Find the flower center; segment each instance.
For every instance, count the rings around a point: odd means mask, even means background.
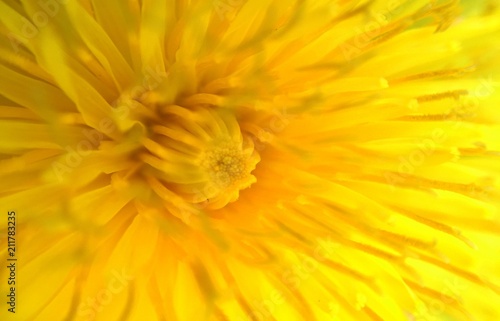
[[[240,190],[247,188],[257,180],[251,173],[260,159],[250,139],[246,139],[242,134],[235,115],[205,106],[188,108],[175,105],[165,106],[160,111],[160,116],[150,127],[150,134],[144,139],[143,144],[145,152],[140,155],[141,162],[148,164],[146,174],[155,178],[170,192],[174,193],[188,203],[202,205],[210,209],[218,209],[238,199]]]
[[[253,145],[246,145],[241,142],[237,142],[229,140],[223,140],[221,141],[214,141],[212,147],[207,149],[203,154],[200,164],[203,169],[208,175],[208,180],[201,195],[203,195],[209,203],[209,207],[216,208],[221,207],[237,199],[239,195],[239,191],[248,187],[257,180],[251,173],[259,160],[259,156],[254,150]]]
[[[246,176],[246,158],[242,151],[238,148],[237,144],[230,142],[226,142],[208,151],[205,154],[201,165],[206,169],[209,174],[211,181],[221,187],[227,187]]]

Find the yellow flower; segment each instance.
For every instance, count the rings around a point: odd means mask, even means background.
[[[393,1],[315,0],[175,0],[1,0],[0,5],[0,203],[2,208],[1,277],[2,300],[0,315],[1,320],[147,320],[234,320],[367,320],[412,321],[437,320],[500,320],[499,197],[500,116],[499,71],[500,14],[497,1],[464,2],[443,0],[397,0]]]

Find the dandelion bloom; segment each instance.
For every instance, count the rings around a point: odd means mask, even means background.
[[[496,1],[463,2],[455,1],[192,0],[1,0],[0,35],[0,202],[2,209],[1,320],[160,320],[167,321],[214,320],[387,320],[391,321],[456,320],[500,320],[499,198],[497,177],[500,166],[499,57],[500,19]],[[15,218],[15,233],[8,227],[8,213]],[[3,265],[14,264],[13,273]]]

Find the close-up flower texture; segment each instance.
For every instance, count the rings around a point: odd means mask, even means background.
[[[327,321],[500,321],[500,0],[437,0],[0,0],[0,319],[8,321]]]

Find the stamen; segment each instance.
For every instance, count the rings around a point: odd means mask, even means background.
[[[455,237],[460,240],[473,249],[476,248],[475,244],[467,238],[463,236],[460,230],[424,217],[396,207],[394,207],[397,211],[406,216],[416,221],[435,229]]]
[[[458,77],[466,73],[472,72],[476,69],[474,65],[467,67],[456,69],[433,71],[422,73],[412,75],[396,79],[390,82],[393,84],[396,84],[409,81],[420,80],[431,78],[446,77]]]
[[[399,118],[402,120],[411,121],[443,121],[447,120],[454,119],[456,118],[456,114],[452,113],[446,113],[441,114],[432,114],[414,115],[410,115]]]
[[[460,98],[460,96],[464,96],[469,94],[467,90],[453,90],[455,91],[450,91],[433,94],[419,96],[417,99],[418,103],[430,102],[431,101],[440,100],[448,98],[452,98],[456,100]]]
[[[424,255],[420,256],[420,260],[436,266],[448,271],[454,274],[470,281],[478,285],[484,286],[489,288],[495,292],[495,293],[500,294],[500,287],[485,280],[476,274],[473,273],[437,259]]]

